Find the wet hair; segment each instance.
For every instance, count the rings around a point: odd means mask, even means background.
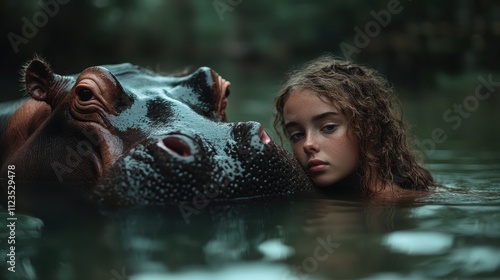
[[[358,141],[359,149],[359,160],[356,172],[361,178],[362,192],[368,195],[370,185],[376,188],[384,187],[389,183],[395,183],[404,189],[421,190],[426,190],[431,186],[437,186],[430,172],[420,164],[416,153],[410,147],[399,101],[388,84],[387,80],[374,70],[349,62],[336,59],[330,55],[324,55],[289,73],[287,78],[275,100],[274,115],[274,127],[281,139],[280,129],[285,135],[283,111],[284,106],[291,92],[306,89],[316,92],[320,98],[334,105],[348,120],[349,128]]]

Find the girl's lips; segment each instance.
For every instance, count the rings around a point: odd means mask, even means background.
[[[318,172],[324,171],[326,168],[328,164],[326,162],[319,160],[315,159],[317,160],[312,160],[307,163],[306,167],[308,171],[313,173]]]

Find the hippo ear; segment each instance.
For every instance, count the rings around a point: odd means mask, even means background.
[[[173,89],[170,93],[174,98],[187,104],[194,110],[200,114],[213,120],[225,122],[227,121],[225,111],[228,102],[229,90],[230,83],[224,79],[217,73],[209,67],[201,67],[191,74],[181,78],[182,82],[177,84],[178,88]]]
[[[27,93],[36,100],[43,101],[48,101],[48,96],[51,85],[54,80],[54,75],[49,65],[44,61],[38,58],[35,58],[26,65],[24,73],[25,71],[24,79]]]

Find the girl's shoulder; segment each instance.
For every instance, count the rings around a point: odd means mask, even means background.
[[[395,183],[390,183],[392,184],[386,186],[380,191],[374,193],[370,196],[370,200],[392,202],[410,202],[416,199],[427,196],[431,192],[424,190],[413,190],[405,189],[401,187]]]

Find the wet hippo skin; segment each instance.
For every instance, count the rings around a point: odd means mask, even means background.
[[[64,76],[56,74],[47,63],[36,58],[25,66],[24,81],[29,98],[0,105],[1,136],[0,159],[2,179],[6,176],[9,164],[15,166],[16,180],[43,182],[91,182],[88,192],[94,200],[116,205],[159,204],[190,200],[200,194],[217,200],[229,200],[246,197],[281,196],[310,190],[310,182],[290,154],[272,141],[259,123],[253,122],[227,123],[225,112],[230,84],[214,71],[206,67],[199,68],[191,74],[164,76],[132,64],[106,65],[86,68],[79,74]]]

